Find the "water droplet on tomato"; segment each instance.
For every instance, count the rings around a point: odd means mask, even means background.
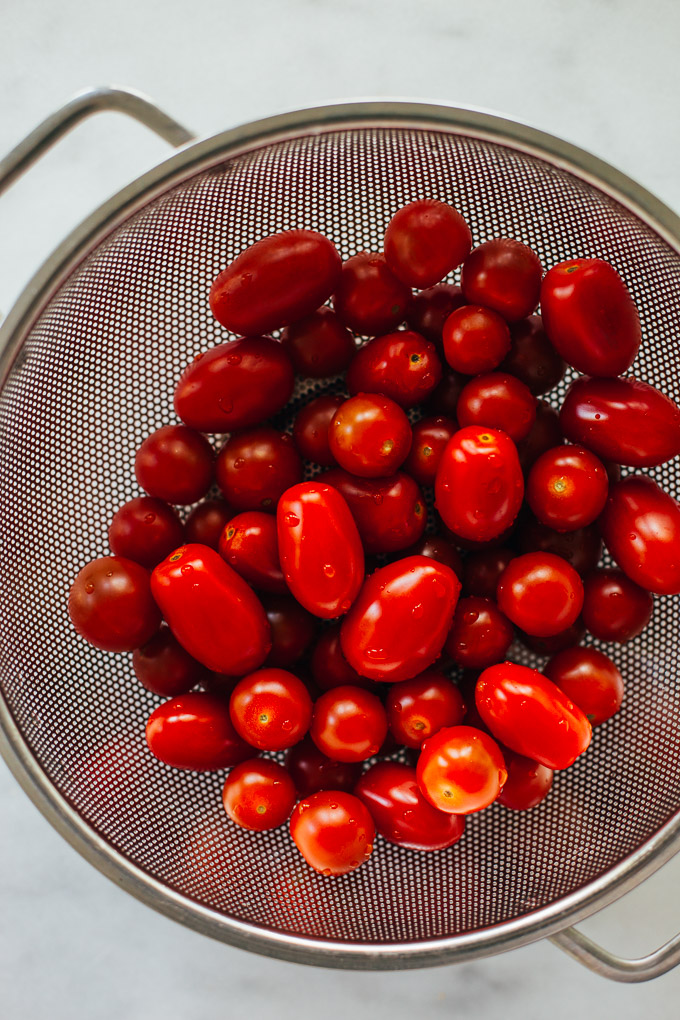
[[[495,478],[490,481],[487,485],[487,491],[491,494],[496,494],[500,492],[502,488],[502,484],[499,478]]]
[[[369,843],[370,844],[367,844],[364,851],[364,855],[367,857],[370,855],[373,849],[373,845]]]
[[[240,364],[241,360],[241,355],[236,353],[232,353],[227,356],[227,363],[231,366]]]
[[[298,516],[291,512],[289,512],[284,515],[284,520],[287,525],[291,527],[294,527],[300,524],[300,520]]]
[[[218,406],[222,412],[227,414],[233,411],[233,399],[227,396],[218,398]]]
[[[376,505],[381,505],[383,501],[383,497],[380,493],[376,493],[373,495],[373,499]]]
[[[282,730],[288,732],[292,729],[293,725],[291,720],[285,718],[281,724]]]
[[[594,416],[594,417],[596,420],[600,420],[601,419],[601,415],[598,413],[597,412]]]
[[[94,592],[95,588],[94,584],[90,583],[89,583],[85,585],[85,589],[86,593],[90,594]]]
[[[338,808],[338,804],[336,803],[331,803],[330,805],[330,809],[333,810],[337,810]]]
[[[412,615],[416,618],[421,618],[424,613],[424,609],[422,603],[416,603],[412,610]]]
[[[236,458],[233,465],[235,469],[239,469],[243,467],[244,466],[246,462],[244,458],[240,457]]]
[[[323,567],[323,573],[329,578],[333,578],[336,572],[334,567],[330,564],[325,564]]]
[[[473,623],[479,618],[479,614],[477,611],[471,610],[463,613],[463,621],[469,624]]]
[[[204,356],[204,352],[199,352],[201,353],[196,354],[193,360],[195,362],[193,363],[200,361]]]
[[[145,515],[144,519],[145,523],[150,524],[154,522],[156,518],[155,514],[150,512]]]
[[[189,564],[186,564],[181,567],[181,573],[184,575],[188,575],[192,573],[193,571],[193,566]]]
[[[630,533],[629,536],[630,541],[636,541],[637,539],[637,535],[634,533]]]
[[[367,649],[366,654],[367,658],[379,661],[386,659],[386,654],[384,649],[376,648]]]
[[[352,603],[348,600],[343,600],[340,605],[340,609],[342,613],[343,613],[347,612],[350,608]]]
[[[326,868],[328,869],[323,869],[322,874],[327,877],[330,877],[332,873],[330,869]]]

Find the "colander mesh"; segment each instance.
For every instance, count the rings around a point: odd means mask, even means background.
[[[244,247],[269,232],[304,226],[329,234],[345,257],[365,248],[379,249],[386,221],[402,203],[429,195],[454,203],[470,223],[475,243],[499,235],[516,236],[536,249],[545,265],[574,255],[601,256],[613,262],[628,283],[640,311],[645,339],[634,372],[678,400],[680,257],[634,215],[589,185],[545,162],[496,144],[432,130],[361,128],[327,131],[254,149],[168,192],[118,228],[67,280],[31,332],[0,399],[1,556],[0,686],[26,741],[53,784],[114,848],[168,886],[227,915],[298,934],[364,942],[402,942],[474,931],[524,915],[579,888],[641,846],[677,811],[680,799],[680,700],[677,693],[678,599],[658,601],[652,624],[639,639],[611,651],[627,682],[623,712],[596,731],[590,751],[556,781],[550,799],[529,814],[516,814],[497,806],[469,820],[463,841],[448,851],[419,855],[379,841],[371,860],[353,875],[330,881],[314,875],[297,854],[285,828],[259,836],[229,825],[219,804],[223,774],[193,775],[176,771],[154,760],[143,744],[144,720],[160,700],[140,687],[128,657],[94,651],[74,634],[65,612],[69,583],[87,559],[107,553],[107,522],[121,503],[139,493],[132,468],[135,448],[150,431],[173,421],[172,384],[194,353],[226,338],[207,310],[207,288],[217,272]],[[650,472],[677,495],[677,462]]]

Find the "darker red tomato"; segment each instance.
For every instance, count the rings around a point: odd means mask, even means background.
[[[470,251],[472,240],[470,229],[460,213],[451,206],[433,199],[421,199],[410,203],[398,210],[389,222],[385,235],[384,246],[385,256],[388,266],[397,277],[410,287],[423,288],[436,284],[461,264]]]
[[[463,668],[481,669],[503,660],[514,638],[513,627],[494,602],[489,599],[470,596],[459,600],[451,629],[447,638],[444,649],[455,663]]]
[[[502,430],[516,443],[527,437],[533,427],[536,416],[536,401],[527,387],[518,379],[511,375],[495,372],[478,376],[468,382],[461,393],[457,408],[457,419],[460,426],[478,425]]]
[[[267,426],[233,435],[220,450],[216,465],[216,479],[227,501],[238,510],[266,510],[275,511],[277,502],[283,492],[302,478],[302,463],[290,435]]]
[[[572,531],[589,525],[599,516],[606,502],[608,490],[608,479],[606,471],[600,460],[588,450],[581,446],[562,445],[543,453],[533,465],[527,480],[526,491],[527,502],[538,520],[545,525],[558,531]]]
[[[563,440],[558,412],[544,401],[538,399],[536,409],[536,420],[528,436],[518,444],[517,450],[522,470],[526,473],[542,453],[560,444]]]
[[[385,478],[376,479],[358,478],[343,470],[337,469],[323,473],[318,479],[337,489],[347,502],[358,529],[366,554],[374,554],[401,551],[420,538],[425,528],[427,517],[426,505],[420,489],[414,480],[403,472],[398,472]]]
[[[582,710],[593,726],[598,725],[610,718],[619,710],[623,699],[624,689],[622,676],[612,661],[604,654],[596,649],[579,647],[566,649],[553,657],[545,667],[545,675],[562,690],[567,697]]]
[[[504,372],[511,374],[523,382],[534,396],[545,394],[560,382],[566,370],[566,364],[552,346],[543,327],[541,317],[536,314],[512,324],[510,328],[511,346],[509,353],[499,367]]]
[[[347,384],[350,394],[365,393],[379,393],[393,400],[403,408],[410,408],[423,401],[431,394],[442,378],[442,367],[434,345],[419,334],[411,331],[401,330],[368,340],[358,351],[347,372]]]
[[[521,523],[517,533],[517,545],[521,553],[538,552],[548,552],[563,557],[580,575],[585,575],[596,568],[602,549],[602,545],[597,524],[593,524],[567,532],[558,532],[537,521],[528,515]]]
[[[443,416],[455,420],[458,398],[469,377],[463,375],[444,364],[442,380],[424,405],[424,411],[430,416]]]
[[[483,809],[495,800],[507,777],[503,756],[496,742],[484,732],[469,726],[455,726],[442,729],[423,744],[417,765],[417,782],[425,798],[438,810],[459,815],[466,815]]]
[[[509,329],[502,317],[492,310],[478,305],[468,304],[456,309],[445,322],[443,330],[443,343],[446,360],[455,371],[468,375],[491,371],[498,366],[510,349],[511,341]]]
[[[114,555],[130,559],[148,568],[152,568],[182,543],[184,536],[184,529],[180,520],[176,513],[166,502],[150,497],[137,497],[124,504],[116,513],[111,521],[108,532],[109,545]]]
[[[156,634],[141,647],[133,651],[132,662],[134,673],[144,687],[156,694],[170,698],[186,693],[199,683],[203,683],[208,671],[198,661],[191,657],[179,643],[167,626],[162,626]]]
[[[410,451],[403,465],[403,469],[409,473],[420,485],[434,486],[436,472],[444,450],[449,440],[457,430],[457,425],[454,420],[443,417],[424,418],[415,423],[412,428],[412,443]]]
[[[277,535],[276,520],[272,515],[258,511],[247,511],[233,517],[224,529],[219,542],[219,554],[240,576],[256,589],[285,595],[288,591],[280,564]]]
[[[342,686],[357,686],[370,691],[376,691],[376,685],[373,681],[361,676],[349,665],[342,652],[340,641],[340,624],[325,629],[319,637],[313,650],[310,664],[312,675],[317,686],[323,691]]]
[[[442,348],[442,336],[444,323],[451,313],[466,303],[462,291],[459,287],[449,283],[442,283],[414,294],[407,312],[407,323],[410,328],[435,344],[438,348]]]
[[[503,547],[488,549],[482,549],[470,552],[465,561],[463,579],[463,590],[468,595],[486,598],[495,598],[498,581],[502,573],[516,554],[511,549]]]
[[[336,463],[329,445],[329,431],[331,422],[336,412],[344,401],[343,397],[325,394],[311,401],[299,410],[293,426],[293,438],[300,455],[305,459],[326,467],[331,467]]]
[[[185,537],[185,542],[207,545],[216,550],[218,549],[219,541],[226,525],[234,515],[234,510],[222,499],[211,499],[202,502],[190,513],[184,525]]]
[[[286,752],[286,766],[300,797],[307,797],[314,793],[325,790],[340,790],[352,793],[362,771],[362,762],[341,762],[330,759],[317,748],[309,735]]]
[[[504,748],[503,753],[508,775],[505,783],[497,799],[499,803],[512,810],[522,811],[532,809],[546,798],[552,786],[553,780],[553,770],[535,761]]]
[[[520,630],[518,636],[522,643],[532,651],[541,656],[549,656],[580,643],[584,636],[586,631],[583,620],[580,616],[571,626],[556,634],[542,637],[527,634]]]
[[[146,725],[146,741],[152,753],[161,761],[174,767],[196,771],[208,771],[230,767],[252,756],[252,748],[239,737],[231,722],[227,701],[217,696],[201,692],[192,692],[177,697],[160,705],[150,716]]]
[[[471,251],[463,265],[461,277],[461,286],[469,304],[478,304],[494,310],[510,323],[530,316],[538,304],[543,270],[538,256],[527,246],[512,238],[495,238],[480,245]]]
[[[290,831],[294,842],[309,865],[325,876],[338,876],[353,871],[371,855],[375,834],[375,827],[370,814],[362,802],[353,795],[340,790],[318,792],[302,800],[293,811],[290,822]]]
[[[391,733],[397,742],[411,748],[420,748],[423,742],[443,727],[461,724],[465,713],[465,704],[458,688],[443,672],[431,668],[416,677],[390,686],[386,702],[387,717]]]
[[[118,652],[129,651],[146,643],[159,628],[161,621],[161,615],[151,593],[148,571],[134,561],[123,558],[107,556],[93,560],[81,569],[71,587],[68,602],[68,610],[71,621],[78,634],[99,649]]]
[[[276,751],[291,747],[303,737],[309,728],[312,714],[312,702],[304,683],[295,675],[283,669],[268,668],[257,671],[241,679],[232,692],[229,705],[231,719],[239,735],[252,746],[261,750]]]
[[[355,340],[351,333],[340,321],[335,313],[325,305],[305,318],[287,327],[281,334],[281,344],[289,355],[297,374],[309,378],[323,378],[337,375],[347,369],[356,352]]]
[[[593,636],[602,641],[627,642],[641,633],[651,619],[653,608],[653,600],[651,595],[628,578],[622,571],[613,569],[599,569],[588,575],[584,581],[584,594],[583,617],[584,624]]]
[[[262,595],[262,602],[272,631],[272,647],[265,661],[267,667],[289,668],[303,657],[314,638],[316,630],[316,622],[313,616],[290,596],[274,594]]]
[[[344,402],[333,417],[329,432],[329,446],[332,454],[341,467],[360,477],[382,477],[392,474],[403,462],[409,451],[412,439],[411,428],[405,413],[394,401],[379,394],[360,393]]]
[[[289,818],[296,799],[295,787],[289,773],[283,766],[272,760],[252,758],[239,764],[231,770],[224,784],[222,795],[223,805],[229,818],[244,829],[255,831],[267,831],[278,827]]]
[[[453,544],[441,535],[424,534],[420,540],[403,552],[404,557],[418,555],[430,558],[449,567],[461,581],[463,577],[463,565],[460,554]]]
[[[183,425],[162,427],[145,439],[138,449],[135,458],[135,473],[138,483],[149,495],[173,504],[187,504],[195,502],[204,496],[212,481],[214,455],[210,445],[203,435]]]
[[[497,591],[498,607],[511,621],[528,634],[545,637],[559,633],[572,625],[580,614],[583,603],[583,583],[574,568],[560,557],[550,553],[537,552],[520,555],[511,561],[499,580]]]
[[[412,291],[391,272],[382,253],[362,252],[343,262],[340,279],[333,300],[333,306],[341,322],[356,334],[372,336],[387,333],[396,328],[405,318]]]
[[[356,762],[368,759],[378,752],[387,734],[387,717],[382,704],[376,696],[361,688],[350,686],[341,686],[327,691],[315,702],[310,730],[310,736],[321,752],[336,761]]]

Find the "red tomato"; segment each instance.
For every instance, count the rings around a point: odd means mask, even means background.
[[[347,369],[356,352],[355,340],[351,333],[340,321],[335,313],[325,305],[305,318],[284,329],[281,335],[281,344],[289,355],[297,374],[309,378],[323,378],[337,375]]]
[[[247,337],[219,345],[197,355],[183,373],[175,389],[174,410],[184,423],[202,432],[223,433],[256,425],[280,411],[289,399],[294,387],[294,372],[292,364],[281,344],[268,337]]]
[[[520,555],[511,561],[499,580],[497,591],[497,599],[500,610],[514,623],[528,634],[545,637],[559,633],[572,625],[580,614],[583,603],[583,583],[574,568],[560,557],[550,553],[539,552]]]
[[[477,682],[475,698],[479,713],[494,735],[511,749],[553,769],[567,768],[588,746],[591,739],[591,726],[583,712],[553,683],[539,672],[517,664],[507,662],[489,667],[480,676]]]
[[[613,485],[600,521],[601,534],[610,553],[621,569],[637,584],[649,591],[659,594],[680,594],[680,504],[648,477],[632,476]]]
[[[496,799],[506,779],[507,774],[502,754],[496,742],[485,733],[470,726],[455,726],[441,730],[423,744],[417,765],[417,782],[425,798],[438,810],[459,815],[465,815],[484,809]]]
[[[458,399],[464,386],[468,382],[468,377],[455,371],[445,364],[443,368],[443,376],[441,381],[425,404],[424,411],[431,416],[444,416],[455,420]]]
[[[554,635],[543,637],[533,636],[519,630],[518,636],[522,643],[532,651],[541,656],[549,656],[568,648],[578,645],[585,635],[585,626],[580,616],[571,626]]]
[[[501,548],[481,549],[470,553],[464,562],[463,589],[467,595],[485,598],[495,598],[499,578],[509,563],[516,554],[510,548],[500,547]]]
[[[302,463],[290,435],[267,426],[233,435],[220,450],[216,465],[216,476],[218,484],[228,502],[238,510],[275,510],[278,499],[285,490],[301,480],[303,471]]]
[[[150,716],[146,725],[146,741],[152,753],[161,761],[176,768],[198,771],[208,771],[230,767],[252,756],[252,748],[243,742],[232,726],[227,702],[218,696],[201,692],[192,692],[177,697],[160,705]]]
[[[544,800],[552,787],[553,779],[553,770],[541,764],[507,749],[503,749],[503,754],[508,774],[507,779],[497,799],[499,803],[512,810],[529,810],[536,806]]]
[[[522,470],[526,473],[542,453],[560,444],[563,440],[559,416],[557,412],[549,405],[545,401],[539,400],[536,407],[536,419],[532,429],[526,438],[517,445],[517,450]]]
[[[409,473],[419,484],[430,486],[434,485],[437,470],[444,450],[449,440],[457,430],[457,425],[454,420],[443,417],[424,418],[414,424],[412,428],[412,443],[410,451],[403,465],[403,469]]]
[[[312,702],[304,683],[295,675],[283,669],[268,668],[256,671],[240,680],[231,694],[229,709],[232,722],[239,735],[252,746],[265,751],[278,751],[292,746],[303,738],[309,727],[312,715]]]
[[[194,544],[181,547],[154,569],[151,579],[151,591],[174,635],[188,652],[211,670],[232,675],[239,675],[254,669],[263,662],[271,646],[271,633],[262,605],[246,582],[209,547]]]
[[[366,554],[372,554],[401,551],[420,538],[425,528],[427,517],[426,505],[420,489],[413,479],[401,471],[385,478],[375,479],[359,478],[339,469],[324,472],[318,479],[337,489],[346,501],[357,526]]]
[[[294,322],[312,313],[325,302],[335,288],[340,275],[341,259],[332,242],[319,233],[309,230],[291,230],[270,235],[249,246],[214,280],[210,292],[210,307],[216,319],[231,332],[258,335]]]
[[[108,533],[109,544],[114,555],[132,560],[148,568],[153,567],[178,546],[182,544],[185,529],[176,513],[166,502],[150,497],[137,497],[125,503],[116,513],[110,523]]]
[[[481,669],[503,660],[514,638],[513,627],[494,602],[489,599],[471,596],[459,600],[451,629],[445,643],[444,649],[456,664],[464,668]]]
[[[510,323],[530,316],[538,304],[543,270],[537,255],[527,246],[512,238],[496,238],[483,243],[471,251],[463,265],[461,277],[461,286],[469,304],[478,304],[494,310]]]
[[[404,408],[410,408],[426,399],[442,379],[442,367],[434,345],[419,334],[411,331],[401,330],[371,339],[361,347],[354,358],[347,373],[347,384],[350,394],[367,393],[378,393],[391,399]]]
[[[312,675],[317,686],[323,691],[343,686],[357,686],[367,690],[376,691],[376,684],[372,681],[359,675],[347,662],[342,652],[340,641],[340,624],[325,629],[318,639],[313,651],[310,664]]]
[[[608,492],[608,478],[605,468],[595,455],[583,447],[564,445],[552,449],[542,454],[533,465],[527,480],[526,491],[527,501],[531,509],[540,522],[558,531],[572,531],[586,526],[595,521],[604,507]]]
[[[301,456],[322,466],[333,467],[336,462],[329,445],[329,432],[331,422],[336,412],[344,402],[344,397],[325,394],[311,401],[299,410],[293,426],[293,439]]]
[[[413,555],[378,569],[368,578],[342,625],[341,632],[342,650],[350,665],[363,675],[376,680],[391,682],[409,679],[426,669],[440,654],[452,620],[460,589],[460,582],[451,569],[429,558]]]
[[[303,657],[314,638],[316,630],[314,617],[290,596],[268,594],[262,596],[262,602],[272,631],[272,647],[265,661],[266,667],[277,667],[286,669],[296,663]]]
[[[478,541],[487,541],[500,535],[512,524],[521,506],[524,489],[523,479],[515,445],[505,433],[494,429],[469,426],[458,431],[449,442],[442,455],[435,482],[436,507],[447,527],[457,536]]]
[[[599,569],[588,575],[584,581],[584,594],[583,617],[584,624],[593,636],[602,641],[627,642],[641,633],[651,619],[653,608],[653,600],[651,595],[628,578],[622,571],[611,569]]]
[[[222,499],[210,499],[202,502],[190,513],[184,525],[185,539],[186,543],[207,545],[216,550],[225,527],[234,515],[234,510]]]
[[[231,770],[224,784],[222,795],[223,805],[229,818],[244,829],[255,831],[267,831],[278,827],[289,818],[296,800],[295,787],[287,770],[277,762],[265,759],[248,759]]]
[[[631,378],[607,379],[586,377],[577,378],[571,385],[563,403],[560,418],[563,434],[572,441],[584,445],[603,458],[630,466],[656,466],[669,460],[680,454],[680,408],[669,398],[648,384]]]
[[[97,648],[118,652],[129,651],[146,643],[160,627],[161,615],[151,594],[148,572],[136,562],[120,557],[107,557],[93,560],[81,569],[71,587],[68,602],[68,610],[71,621],[78,634]]]
[[[595,648],[567,648],[553,657],[545,667],[545,675],[563,691],[584,713],[593,726],[598,725],[610,718],[619,710],[623,699],[624,687],[621,674],[612,661],[604,654]]]
[[[399,279],[411,287],[424,288],[436,284],[461,264],[470,251],[472,240],[470,229],[460,213],[451,206],[433,199],[422,199],[410,203],[397,211],[390,221],[385,234],[384,248],[387,265]]]
[[[162,626],[158,632],[140,648],[133,650],[132,662],[134,673],[145,688],[168,699],[185,693],[205,679],[207,671],[198,661],[191,657],[179,643],[167,626]]]
[[[336,761],[355,762],[366,760],[378,752],[387,734],[387,717],[380,700],[374,695],[359,687],[343,686],[326,691],[315,703],[310,730],[311,738],[322,753]]]
[[[310,737],[306,735],[304,739],[286,752],[286,766],[300,797],[307,797],[314,793],[325,790],[340,790],[351,793],[362,772],[362,762],[340,762],[330,759],[318,749]]]
[[[504,372],[511,374],[523,382],[534,396],[545,394],[560,382],[566,370],[566,364],[552,346],[543,327],[541,317],[536,314],[512,324],[510,328],[511,346],[509,353],[499,367]]]
[[[452,543],[443,537],[430,534],[426,534],[416,543],[404,551],[404,556],[424,556],[446,565],[455,573],[460,581],[463,577],[463,564],[459,552]]]
[[[281,563],[288,586],[299,603],[316,616],[327,620],[345,614],[360,591],[364,576],[364,555],[360,537],[347,503],[336,489],[321,482],[313,481],[299,484],[287,490],[280,498],[277,511],[278,544]]]
[[[560,355],[578,371],[598,376],[619,376],[629,368],[637,353],[641,338],[640,324],[636,308],[625,285],[616,271],[610,264],[600,259],[576,259],[559,263],[550,269],[543,280],[540,297],[544,325],[551,342]]]
[[[405,318],[411,296],[410,288],[397,279],[388,267],[382,253],[362,252],[343,262],[340,279],[333,300],[333,306],[341,321],[355,333],[372,336],[383,334],[395,329]]]
[[[219,544],[219,554],[239,575],[256,589],[285,595],[288,590],[280,564],[277,535],[276,520],[271,514],[255,511],[249,511],[233,516],[223,531]]]
[[[454,311],[445,322],[443,330],[443,343],[446,360],[455,371],[468,375],[491,371],[498,366],[510,349],[511,341],[509,329],[502,317],[488,308],[467,304]]]
[[[359,393],[343,403],[332,420],[329,432],[329,446],[332,454],[341,467],[360,477],[382,477],[392,474],[403,462],[409,451],[412,439],[411,428],[405,413],[394,401],[379,394],[369,394]]]
[[[459,287],[449,283],[442,283],[421,291],[413,296],[407,312],[407,323],[410,328],[435,344],[438,348],[442,348],[442,336],[444,324],[452,312],[466,303],[462,291]]]
[[[586,575],[596,568],[602,549],[602,543],[596,523],[567,532],[558,532],[537,521],[531,517],[527,517],[518,528],[517,537],[517,545],[521,553],[538,552],[549,552],[559,556],[566,561],[581,575]]]
[[[204,496],[212,481],[214,455],[210,445],[204,436],[183,425],[162,427],[145,439],[138,449],[135,458],[135,473],[138,483],[150,496],[176,504],[187,504],[195,502]]]
[[[375,827],[370,814],[362,802],[354,795],[341,791],[334,790],[315,793],[301,801],[293,811],[290,823],[290,831],[294,842],[309,865],[325,876],[338,876],[353,871],[371,855],[375,833]]]
[[[431,669],[412,679],[393,684],[388,691],[386,706],[389,728],[396,741],[408,747],[419,749],[424,741],[442,728],[460,724],[465,714],[465,706],[462,696],[454,683],[439,670]]]
[[[457,407],[457,420],[461,427],[475,425],[503,430],[516,443],[527,437],[533,427],[536,417],[536,401],[527,387],[514,376],[498,372],[478,376],[467,383],[460,395]]]

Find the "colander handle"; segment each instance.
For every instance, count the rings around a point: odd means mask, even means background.
[[[126,114],[148,127],[174,146],[179,146],[193,140],[194,136],[185,128],[165,113],[146,97],[136,91],[114,87],[103,87],[83,90],[41,123],[0,162],[0,195],[65,134],[90,115],[105,111],[114,111]]]
[[[551,941],[573,958],[599,975],[619,982],[630,983],[642,982],[661,976],[680,964],[680,935],[675,936],[654,952],[638,959],[627,959],[614,955],[576,929],[571,927],[551,937]]]

